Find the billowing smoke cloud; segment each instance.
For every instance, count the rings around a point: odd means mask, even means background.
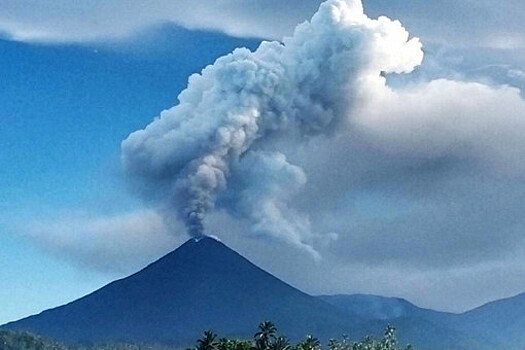
[[[188,87],[178,96],[179,104],[164,112],[143,130],[132,133],[122,144],[122,158],[126,171],[163,190],[165,196],[185,223],[190,235],[196,236],[204,234],[203,220],[206,214],[214,208],[219,197],[224,197],[225,209],[252,222],[254,231],[281,237],[304,246],[312,239],[308,219],[295,213],[287,207],[286,202],[306,181],[306,176],[300,168],[289,163],[282,154],[265,150],[272,147],[272,139],[285,137],[305,143],[314,136],[334,134],[346,121],[347,116],[362,93],[361,86],[371,80],[384,81],[381,73],[396,73],[409,72],[422,62],[423,55],[419,39],[409,39],[409,35],[399,22],[384,17],[374,20],[365,16],[360,0],[329,0],[322,5],[311,21],[299,25],[292,36],[280,42],[263,42],[255,52],[244,49],[238,49],[207,67],[200,73],[190,77]]]

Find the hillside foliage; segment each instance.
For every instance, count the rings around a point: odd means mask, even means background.
[[[366,337],[360,341],[351,341],[347,336],[343,336],[339,339],[332,339],[323,347],[320,340],[314,336],[308,334],[302,341],[295,343],[290,342],[286,336],[278,334],[276,326],[272,322],[264,321],[259,326],[252,339],[237,339],[221,338],[210,330],[204,332],[201,338],[197,340],[195,346],[185,350],[324,350],[411,350],[412,346],[399,347],[396,340],[394,327],[387,326],[383,337],[378,339],[370,336]],[[125,344],[105,344],[93,346],[64,344],[42,336],[28,332],[12,331],[0,331],[0,350],[176,350],[180,348],[157,345]]]
[[[319,339],[311,335],[307,335],[303,340],[297,343],[293,344],[284,335],[278,335],[276,326],[272,322],[266,321],[260,324],[257,331],[254,335],[253,340],[243,340],[220,338],[211,331],[205,331],[194,348],[189,348],[186,350],[323,350],[323,347]],[[411,345],[399,348],[395,334],[395,328],[390,325],[386,327],[383,337],[378,339],[368,336],[360,341],[351,341],[348,336],[344,336],[340,339],[330,339],[325,349],[328,350],[409,350],[413,349]]]

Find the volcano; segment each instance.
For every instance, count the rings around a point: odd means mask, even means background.
[[[88,295],[70,303],[6,325],[5,328],[29,330],[64,341],[85,343],[116,342],[187,344],[194,342],[204,330],[209,329],[226,336],[251,337],[258,324],[264,320],[272,320],[281,332],[292,338],[298,339],[310,333],[326,338],[343,334],[353,329],[359,319],[317,298],[304,293],[259,268],[216,239],[205,237],[200,239],[191,239],[175,250],[138,272],[126,278],[115,281]],[[370,323],[370,329],[382,329]]]
[[[293,287],[258,267],[216,239],[209,237],[189,240],[178,248],[133,275],[113,282],[88,295],[65,305],[1,326],[2,329],[27,330],[70,343],[151,343],[184,346],[194,343],[204,330],[210,329],[222,336],[244,338],[251,338],[259,323],[265,320],[274,321],[280,333],[296,341],[311,333],[325,342],[332,338],[340,338],[342,334],[348,334],[357,339],[367,334],[380,335],[386,324],[390,323],[398,327],[400,340],[428,350],[455,349],[459,350],[504,348],[494,343],[475,326],[494,319],[481,308],[470,313],[456,315],[421,309],[405,300],[364,295],[344,296],[311,296]],[[501,333],[505,330],[497,327]]]

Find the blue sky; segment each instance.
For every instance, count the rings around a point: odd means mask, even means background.
[[[456,312],[499,298],[525,291],[525,251],[520,250],[525,222],[520,214],[525,201],[522,131],[525,67],[521,1],[507,0],[495,6],[491,1],[417,2],[370,0],[363,5],[371,18],[384,14],[402,21],[413,36],[421,37],[426,59],[409,74],[389,74],[386,80],[406,103],[375,112],[380,116],[393,114],[394,121],[362,117],[363,127],[370,131],[350,139],[316,140],[304,148],[287,139],[277,140],[268,148],[280,150],[304,170],[309,182],[288,206],[310,220],[314,237],[310,243],[323,257],[318,262],[286,241],[252,233],[250,224],[227,213],[227,199],[209,219],[208,225],[219,231],[222,240],[271,272],[310,293],[371,293],[405,297],[423,306]],[[245,6],[203,0],[199,7],[192,1],[159,1],[147,8],[112,0],[102,7],[59,1],[53,6],[17,1],[0,3],[0,118],[0,311],[0,324],[70,301],[142,266],[165,253],[187,238],[180,223],[166,219],[155,198],[137,195],[137,184],[125,176],[121,164],[121,142],[132,132],[148,125],[161,111],[175,105],[190,76],[239,46],[255,50],[263,38],[274,39],[291,34],[296,24],[311,17],[320,1],[255,1]],[[466,103],[439,94],[444,90],[463,96]],[[423,124],[402,117],[420,113]],[[448,85],[439,85],[439,79],[447,79]],[[441,101],[450,99],[448,110]]]

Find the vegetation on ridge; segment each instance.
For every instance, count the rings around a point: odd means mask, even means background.
[[[303,341],[293,344],[284,336],[278,335],[276,326],[271,321],[264,321],[259,326],[252,340],[220,338],[211,331],[205,331],[200,339],[198,339],[195,347],[185,350],[322,350],[320,339],[308,334]],[[120,344],[109,344],[93,346],[73,345],[64,344],[29,332],[9,331],[0,331],[0,350],[173,350],[177,347],[144,345]],[[379,339],[368,336],[360,341],[351,341],[346,335],[339,339],[329,339],[326,350],[408,350],[413,348],[409,346],[404,348],[398,347],[395,335],[395,329],[391,326],[387,326],[383,337]]]
[[[272,322],[266,321],[260,324],[256,333],[255,333],[253,341],[222,338],[218,339],[218,336],[210,330],[204,332],[202,337],[198,340],[195,348],[189,348],[186,350],[322,350],[322,346],[320,340],[311,335],[307,335],[303,341],[293,344],[284,336],[277,336],[277,329]],[[360,341],[351,341],[347,336],[343,336],[342,339],[330,339],[327,350],[409,350],[413,347],[409,345],[403,348],[398,346],[395,334],[395,327],[387,326],[383,337],[379,339],[369,336]]]

